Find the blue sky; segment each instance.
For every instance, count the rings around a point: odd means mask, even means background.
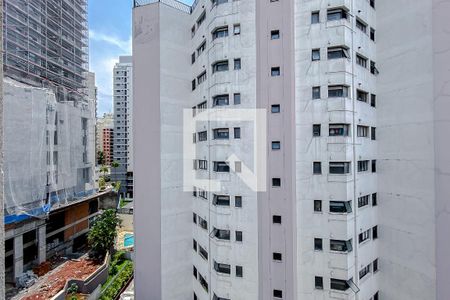
[[[131,55],[131,18],[132,0],[90,0],[88,13],[89,19],[89,27],[90,43],[89,47],[90,71],[96,72],[96,84],[98,88],[98,116],[102,116],[106,112],[112,112],[112,70],[120,55]],[[183,0],[186,4],[191,4],[193,0]]]

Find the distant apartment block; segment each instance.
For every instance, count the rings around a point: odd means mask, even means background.
[[[113,160],[119,163],[119,167],[112,170],[113,174],[112,176],[113,180],[121,182],[121,194],[128,198],[133,198],[133,144],[132,125],[133,111],[132,107],[133,103],[132,74],[132,56],[120,56],[119,61],[115,66],[113,72],[114,130],[114,143]]]
[[[170,0],[155,1],[135,0],[133,14],[133,90],[135,174],[135,290],[137,299],[261,300],[328,299],[368,300],[391,299],[399,300],[450,299],[450,269],[448,232],[450,217],[446,209],[450,193],[449,124],[450,99],[446,82],[450,76],[448,4],[435,0],[401,2],[372,0],[349,1],[293,0],[196,0],[192,7]],[[255,166],[253,153],[254,137],[264,129],[266,141],[266,189],[257,191],[245,184],[241,173]],[[267,124],[258,129],[245,119],[222,120],[222,116],[240,109],[265,109]],[[183,174],[188,170],[198,180],[194,186],[187,186]],[[195,129],[184,133],[186,119],[195,122]],[[216,110],[216,115],[205,121],[207,110]],[[186,157],[186,145],[196,150]]]
[[[114,123],[113,114],[105,114],[102,118],[97,119],[96,128],[97,133],[96,140],[96,149],[97,153],[99,152],[103,152],[104,158],[104,164],[110,166],[113,160],[113,142],[114,138],[113,134],[114,130]]]

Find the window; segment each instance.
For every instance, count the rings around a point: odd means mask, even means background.
[[[311,57],[312,61],[316,61],[320,60],[320,49],[313,49],[312,51],[312,55]]]
[[[369,199],[370,195],[366,195],[364,196],[358,197],[358,208],[364,207],[365,206],[369,204]]]
[[[280,113],[280,105],[271,105],[271,113]]]
[[[197,48],[197,56],[198,56],[202,55],[200,54],[203,53],[206,48],[206,41],[203,41],[201,45]]]
[[[199,85],[205,81],[206,81],[207,78],[206,71],[204,72],[197,77],[197,81]]]
[[[196,52],[192,53],[191,58],[191,64],[194,64],[196,59],[196,54],[194,53]]]
[[[198,169],[205,170],[207,170],[207,160],[198,160]]]
[[[317,212],[322,212],[322,201],[320,200],[314,200],[314,211]]]
[[[206,292],[208,293],[208,284],[206,280],[205,280],[201,274],[199,274],[199,282]]]
[[[199,255],[206,260],[208,260],[208,253],[202,246],[198,245],[199,251]]]
[[[236,24],[234,25],[233,26],[233,34],[236,35],[240,35],[241,29],[240,24]]]
[[[217,95],[212,98],[213,100],[213,106],[224,106],[229,105],[229,95]]]
[[[352,250],[352,239],[346,241],[344,240],[330,240],[330,249],[331,251],[346,252],[351,252]]]
[[[329,173],[332,174],[349,174],[350,172],[350,162],[330,162],[329,165]]]
[[[280,38],[280,31],[278,30],[272,30],[271,33],[271,40],[275,40]]]
[[[357,65],[358,65],[364,68],[367,68],[367,59],[362,56],[358,54],[356,56],[356,61]]]
[[[218,297],[214,292],[212,300],[231,300],[228,298]]]
[[[283,295],[281,290],[278,290],[274,289],[273,292],[273,297],[275,298],[279,298],[280,300],[283,296],[281,295]]]
[[[218,161],[214,162],[214,171],[217,172],[229,172],[230,169],[227,163],[225,162],[216,162]]]
[[[348,87],[346,86],[341,85],[338,85],[334,86],[329,86],[328,89],[328,96],[329,98],[340,97],[348,97]]]
[[[347,19],[347,11],[342,8],[338,8],[340,9],[334,9],[328,10],[327,15],[327,19],[328,21],[332,21],[344,19]]]
[[[273,141],[272,144],[272,150],[279,150],[281,147],[281,145],[279,141]]]
[[[349,136],[349,124],[329,124],[329,136]]]
[[[217,273],[226,274],[231,274],[231,266],[228,264],[216,263],[218,262],[214,261],[214,269]]]
[[[233,96],[234,101],[234,105],[242,104],[241,103],[241,94],[239,93],[235,93]]]
[[[275,224],[281,224],[282,221],[282,217],[279,215],[273,215],[272,218],[272,222]]]
[[[271,70],[271,75],[272,77],[276,77],[281,75],[280,67],[272,67]]]
[[[313,135],[314,137],[318,137],[321,136],[321,125],[319,124],[313,124]]]
[[[317,289],[321,289],[322,291],[323,287],[323,277],[315,276],[315,288]]]
[[[194,265],[193,267],[193,275],[196,279],[197,277],[197,269]]]
[[[378,227],[376,226],[375,225],[372,229],[372,236],[374,240],[378,238]]]
[[[220,27],[215,29],[212,33],[212,39],[214,40],[218,38],[228,37],[228,26],[223,26],[225,27]]]
[[[235,207],[241,208],[242,206],[242,197],[240,196],[235,196]]]
[[[322,174],[321,163],[322,162],[313,162],[313,174],[319,175],[317,174]]]
[[[315,11],[311,13],[311,24],[315,24],[320,23],[320,13],[319,11]]]
[[[272,178],[272,187],[280,187],[281,185],[281,179],[279,178]]]
[[[356,28],[357,28],[363,32],[366,33],[367,31],[367,25],[360,20],[358,19],[356,19]]]
[[[358,166],[357,164],[358,170],[358,172],[361,172],[368,171],[369,165],[369,160],[364,160],[362,161],[358,161]]]
[[[322,251],[323,250],[323,246],[322,239],[320,238],[314,238],[314,250],[318,251]]]
[[[201,14],[197,20],[197,28],[200,27],[201,23],[202,24],[206,17],[206,11],[202,11],[204,12]]]
[[[191,87],[192,91],[196,89],[196,80],[194,80],[196,79],[192,80],[192,86]]]
[[[277,252],[274,252],[273,255],[273,260],[278,261],[282,261],[282,254]]]
[[[234,70],[240,70],[241,68],[241,60],[240,58],[238,59],[234,59]]]
[[[358,125],[357,128],[357,136],[360,137],[368,137],[369,131],[369,127],[367,126]]]
[[[378,259],[375,259],[372,264],[372,268],[374,273],[376,273],[378,270]]]
[[[201,131],[203,132],[199,132],[198,135],[198,141],[206,141],[207,139],[207,131]]]
[[[197,251],[197,242],[194,238],[193,241],[193,250]]]
[[[213,236],[221,240],[230,240],[230,230],[226,230],[218,229],[214,228],[213,232]]]
[[[236,277],[243,277],[243,267],[241,266],[236,266],[235,269],[236,273]]]
[[[336,59],[345,58],[349,58],[350,56],[347,48],[340,46],[338,47],[332,47],[328,48],[328,54],[327,56],[329,60]]]
[[[377,68],[376,67],[376,63],[373,61],[371,61],[370,64],[370,70],[372,74],[377,75],[379,74],[379,72]]]
[[[217,128],[219,129],[214,129],[213,132],[214,139],[229,139],[229,129],[227,128]]]
[[[369,239],[370,239],[370,230],[370,229],[363,232],[358,235],[358,239],[359,243],[361,243]]]
[[[369,0],[370,6],[373,8],[375,8],[375,0]]]
[[[223,61],[216,62],[212,65],[212,69],[213,73],[227,71],[229,70],[228,61],[229,60],[227,60]]]
[[[377,193],[373,193],[372,196],[372,206],[377,206]]]
[[[191,38],[195,36],[195,29],[196,31],[195,24],[191,29]],[[120,74],[118,72],[115,74]]]
[[[236,139],[240,139],[241,137],[241,128],[239,127],[235,127],[234,130],[234,138]]]
[[[199,216],[198,217],[199,222],[198,220],[198,222],[199,226],[203,229],[208,229],[208,225],[207,221]]]
[[[359,279],[361,279],[366,276],[366,275],[370,273],[370,269],[371,265],[370,264],[362,268],[359,272]]]
[[[363,102],[367,102],[368,100],[368,93],[364,91],[360,90],[357,90],[357,100]]]
[[[371,163],[371,169],[372,173],[376,173],[376,160],[372,160]]]
[[[348,289],[349,287],[349,286],[346,280],[343,280],[331,278],[330,281],[330,288],[336,290],[344,291]]]
[[[352,211],[351,205],[351,201],[330,201],[330,205],[329,207],[330,213],[351,213]]]
[[[213,200],[213,205],[222,206],[230,206],[230,196],[224,195],[215,195],[214,193]]]
[[[197,224],[197,217],[196,213],[193,213],[193,223],[196,224]]]
[[[370,29],[370,39],[373,41],[375,41],[375,29],[371,28]]]
[[[312,87],[312,99],[320,99],[321,97],[320,86],[315,86],[317,87]]]
[[[242,231],[235,231],[235,240],[239,242],[242,242],[243,240],[243,238]]]
[[[372,94],[371,95],[371,105],[372,107],[376,107],[376,95]]]
[[[378,291],[374,294],[373,299],[374,300],[379,300],[379,292]]]

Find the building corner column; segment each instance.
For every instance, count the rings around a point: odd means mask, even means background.
[[[23,272],[23,235],[19,235],[14,237],[14,277],[16,278],[22,274]]]
[[[40,264],[46,261],[46,227],[45,225],[38,227],[38,263]]]

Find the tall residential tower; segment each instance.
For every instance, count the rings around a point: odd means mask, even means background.
[[[133,89],[132,88],[132,56],[119,56],[119,62],[114,66],[113,75],[113,87],[114,125],[113,160],[119,163],[119,167],[113,169],[113,180],[121,182],[121,193],[128,198],[133,198],[133,161],[132,157],[133,149],[132,122]]]
[[[133,66],[135,173],[136,295],[138,299],[264,300],[282,299],[417,300],[450,298],[450,286],[444,282],[450,275],[449,259],[450,243],[446,237],[450,223],[448,207],[450,161],[448,155],[450,142],[445,133],[450,131],[450,98],[445,79],[449,77],[450,49],[449,26],[444,12],[450,10],[450,4],[436,0],[410,2],[365,0],[196,0],[192,7],[168,0],[155,1],[135,0],[133,15]],[[265,135],[265,189],[254,190],[242,174],[257,167],[253,160],[256,136]],[[223,119],[225,115],[264,110],[266,121],[262,127],[244,119]],[[183,176],[186,172],[196,178],[194,185]],[[196,125],[186,134],[186,119]]]

